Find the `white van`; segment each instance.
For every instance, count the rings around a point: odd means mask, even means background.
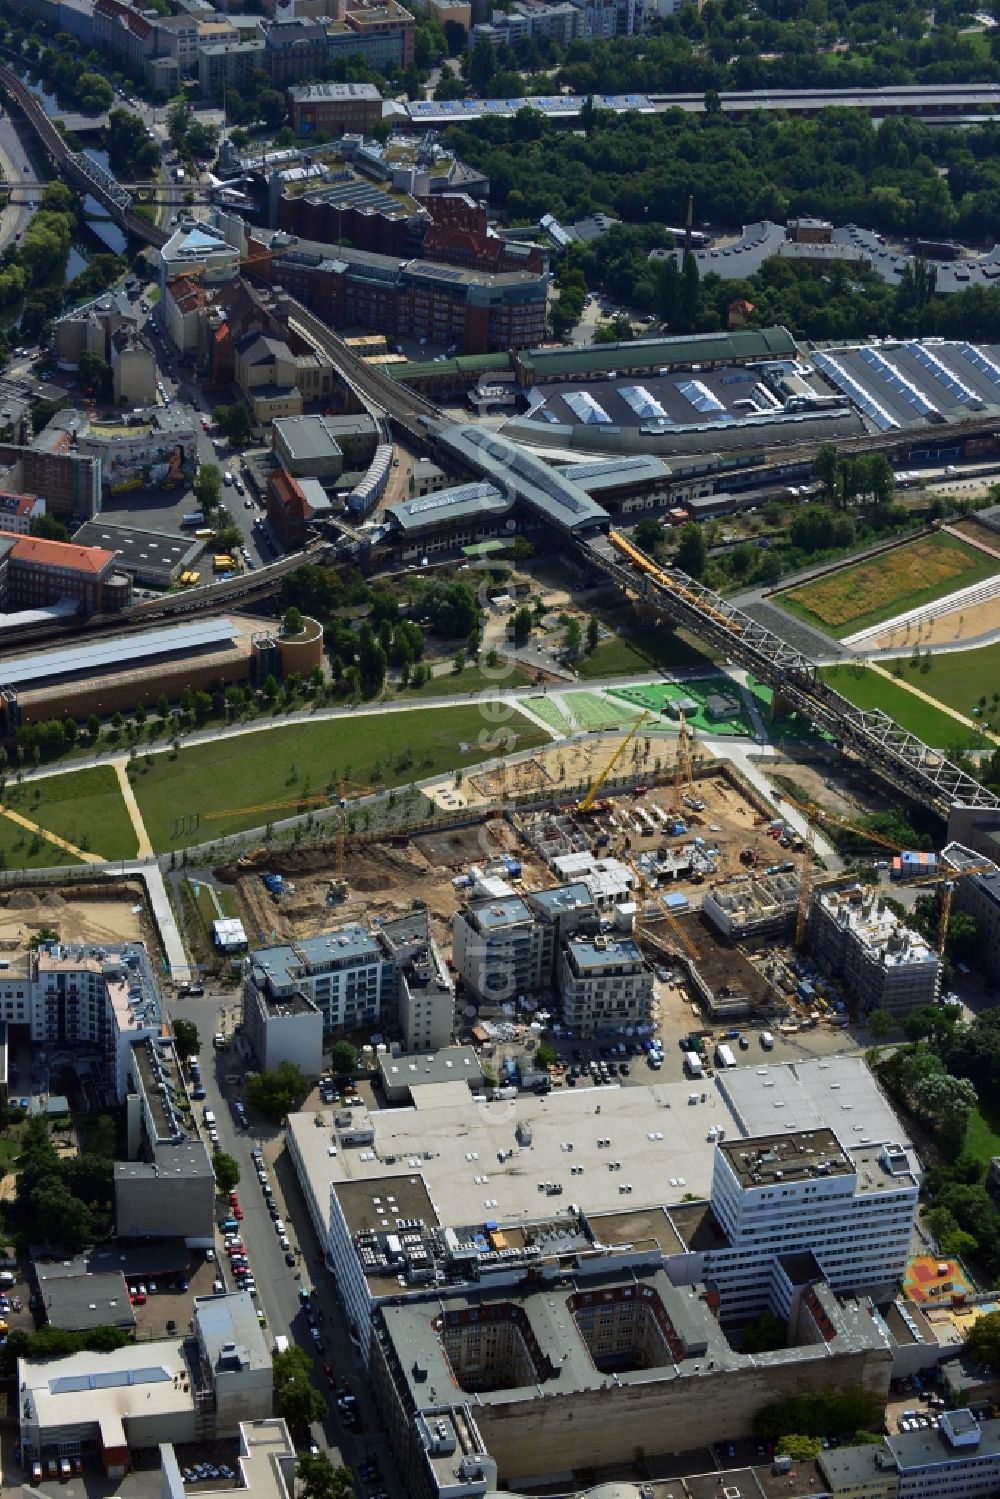
[[[285,1234],[286,1228],[284,1221],[280,1218],[279,1218],[274,1221],[274,1226],[276,1233],[279,1237]]]
[[[773,1050],[774,1042],[774,1038],[772,1033],[768,1031],[761,1032],[760,1041],[761,1047],[766,1050]]]

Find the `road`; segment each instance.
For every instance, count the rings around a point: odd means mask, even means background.
[[[26,176],[35,177],[35,171],[17,128],[19,121],[5,110],[0,113],[0,166],[9,182],[16,183]],[[11,203],[0,214],[0,252],[8,248],[26,228],[31,216],[31,211],[26,204]]]
[[[284,1145],[284,1132],[260,1118],[250,1109],[250,1131],[237,1131],[230,1100],[241,1095],[244,1087],[225,1084],[226,1073],[243,1073],[248,1061],[234,1048],[240,1039],[233,1034],[239,1003],[232,993],[212,992],[200,998],[167,998],[169,1015],[196,1022],[202,1039],[202,1078],[206,1093],[205,1104],[215,1112],[222,1149],[237,1159],[241,1175],[238,1191],[244,1214],[241,1231],[258,1288],[258,1302],[267,1317],[266,1339],[272,1348],[275,1336],[283,1334],[314,1357],[316,1385],[329,1406],[325,1421],[314,1432],[335,1463],[343,1461],[352,1466],[374,1450],[378,1453],[383,1472],[382,1486],[396,1499],[403,1499],[403,1488],[392,1475],[386,1475],[387,1438],[369,1391],[363,1367],[349,1336],[331,1275],[321,1258],[309,1215]],[[270,1185],[298,1261],[298,1269],[287,1266],[262,1195],[250,1153],[255,1147],[264,1153]],[[339,1389],[348,1385],[357,1397],[361,1418],[360,1430],[354,1434],[341,1427],[321,1367],[327,1361],[333,1365]],[[324,1349],[323,1355],[315,1355],[298,1293],[303,1284],[312,1287]],[[211,1051],[211,1036],[221,1028],[231,1040],[223,1051]]]

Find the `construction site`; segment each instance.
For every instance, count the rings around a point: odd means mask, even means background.
[[[497,765],[473,779],[494,804],[492,812],[472,805],[442,810],[427,825],[358,834],[352,828],[346,784],[332,835],[326,843],[296,850],[264,868],[265,849],[219,876],[233,882],[250,946],[297,942],[352,921],[374,926],[413,911],[426,910],[441,951],[450,952],[455,914],[469,902],[515,898],[557,886],[585,885],[603,921],[631,931],[664,986],[652,1011],[661,1033],[695,1020],[710,1025],[750,1020],[787,1036],[822,1026],[837,1029],[878,1007],[900,1014],[917,1004],[935,1002],[954,883],[945,883],[940,940],[936,945],[911,932],[879,897],[877,885],[861,884],[823,835],[846,830],[870,849],[884,844],[896,857],[880,861],[893,878],[931,884],[945,880],[933,858],[908,852],[841,815],[773,788],[728,760],[696,758],[682,708],[672,762],[653,760],[645,712],[577,786],[551,771],[548,752]]]

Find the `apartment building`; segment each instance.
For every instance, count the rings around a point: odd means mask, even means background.
[[[23,535],[29,534],[32,520],[45,514],[46,508],[45,500],[41,497],[29,494],[8,493],[0,492],[0,528],[5,532]]]
[[[985,972],[1000,970],[1000,866],[984,856],[953,841],[942,850],[941,865],[955,874],[953,910],[967,913],[976,920],[979,931],[979,947],[978,960]]]
[[[982,1499],[1000,1489],[1000,1421],[994,1419],[978,1420],[968,1408],[942,1412],[938,1428],[890,1435],[877,1445],[824,1450],[818,1458],[820,1472],[832,1499]]]
[[[95,0],[93,15],[93,37],[95,49],[115,59],[124,70],[136,76],[143,76],[146,61],[155,56],[157,49],[156,34],[152,23],[137,11],[117,0]]]
[[[516,894],[469,904],[457,913],[453,922],[452,945],[455,968],[470,991],[482,1002],[499,1005],[537,994],[548,985],[553,965],[554,929],[538,922],[525,900]]]
[[[255,74],[264,69],[267,61],[267,52],[264,36],[242,40],[201,43],[197,51],[197,66],[200,96],[205,99],[220,99],[228,87],[246,95],[251,92]]]
[[[872,889],[860,886],[834,892],[815,891],[809,907],[806,942],[821,967],[836,976],[856,1001],[862,1015],[881,1008],[897,1018],[936,1001],[940,982],[940,959],[931,945],[915,931],[905,926]]]
[[[652,1012],[654,995],[652,971],[634,940],[599,935],[591,937],[574,937],[565,943],[561,952],[558,979],[564,1025],[579,1035],[611,1035],[637,1025],[648,1025]]]
[[[335,1032],[373,1026],[396,999],[394,968],[377,939],[356,922],[290,946],[263,948],[248,955],[244,965],[244,992],[245,1024],[250,1019],[245,1010],[256,994],[263,994],[272,1001],[285,1003],[300,995],[320,1013],[324,1030]],[[315,1072],[321,1059],[317,1054]]]
[[[196,17],[182,10],[178,14],[157,18],[156,29],[159,43],[162,50],[176,61],[180,75],[190,76],[197,71],[198,48],[201,34],[201,24]]]
[[[267,28],[264,51],[264,67],[273,85],[280,88],[322,77],[327,60],[327,32],[325,22],[319,20],[294,19],[285,21],[276,21]]]

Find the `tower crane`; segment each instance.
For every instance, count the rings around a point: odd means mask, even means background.
[[[586,814],[592,810],[601,788],[611,773],[614,767],[646,721],[652,716],[649,711],[645,711],[633,726],[625,738],[618,746],[592,784],[584,797],[578,804],[576,809],[578,813]]]

